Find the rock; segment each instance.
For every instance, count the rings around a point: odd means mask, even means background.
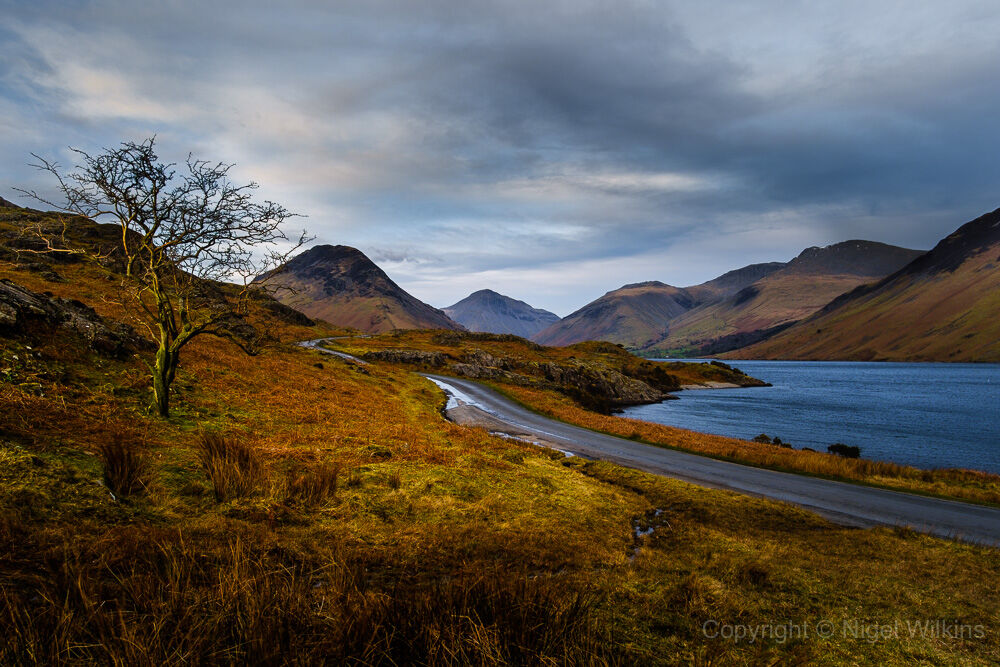
[[[659,402],[671,397],[666,392],[679,386],[674,377],[656,367],[651,371],[642,364],[631,364],[632,370],[622,372],[600,362],[592,363],[577,361],[565,363],[525,361],[512,356],[497,355],[477,348],[464,351],[460,360],[448,363],[449,357],[443,353],[410,349],[391,348],[367,352],[361,357],[368,361],[384,361],[438,368],[447,365],[449,371],[458,376],[472,379],[501,381],[516,385],[542,387],[556,390],[572,398],[585,407],[606,413],[625,406]],[[440,335],[450,341],[455,338],[468,340],[485,334],[450,333]],[[645,375],[641,378],[628,375],[633,372]],[[486,334],[496,339],[497,335]]]
[[[18,334],[26,333],[33,324],[66,329],[83,338],[92,349],[107,356],[123,357],[135,350],[147,347],[152,344],[138,336],[132,328],[123,324],[106,321],[88,306],[76,300],[57,298],[44,294],[36,293],[6,279],[0,279],[0,330]]]
[[[430,352],[410,349],[388,348],[390,349],[374,350],[361,355],[366,361],[385,361],[393,363],[405,363],[437,367],[445,365],[446,359],[445,355],[439,352]]]

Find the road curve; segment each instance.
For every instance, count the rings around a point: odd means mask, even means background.
[[[322,347],[322,344],[327,341],[348,338],[347,336],[336,336],[297,342],[296,345],[330,355],[336,356],[351,362],[362,365],[368,365],[368,362],[349,354],[342,352]]]
[[[475,408],[488,413],[490,423],[507,425],[506,433],[528,435],[589,458],[599,459],[712,488],[718,488],[792,503],[816,512],[842,524],[865,526],[882,524],[904,526],[933,535],[1000,547],[1000,509],[934,498],[736,464],[678,451],[648,445],[596,432],[550,419],[527,410],[482,384],[464,379],[428,374],[429,378],[451,396],[447,410]]]

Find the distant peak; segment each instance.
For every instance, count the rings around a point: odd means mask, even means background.
[[[353,247],[344,245],[333,245],[325,244],[312,247],[301,254],[304,256],[307,255],[317,257],[330,257],[365,256],[361,251]]]
[[[881,277],[897,271],[924,252],[867,240],[854,239],[820,247],[814,246],[805,249],[783,269],[785,273],[832,274],[845,274],[872,277]]]
[[[909,250],[907,249],[879,242],[857,239],[853,239],[821,247],[819,246],[812,246],[805,249],[799,254],[799,257],[808,257],[820,254],[833,253],[845,251],[868,251],[891,250]]]
[[[628,284],[622,286],[619,290],[649,287],[666,288],[672,287],[671,286],[659,281],[654,280]]]

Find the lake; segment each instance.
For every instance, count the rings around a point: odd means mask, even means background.
[[[798,448],[807,447],[822,451],[835,442],[861,447],[861,457],[928,468],[961,467],[1000,473],[1000,364],[752,361],[725,361],[750,375],[771,383],[774,387],[679,391],[679,400],[627,408],[624,416],[720,435],[749,439],[761,433],[776,436]]]

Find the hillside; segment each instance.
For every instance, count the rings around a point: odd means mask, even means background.
[[[710,281],[697,285],[685,288],[698,305],[724,299],[757,281],[785,267],[787,263],[781,262],[770,262],[750,265],[730,271]]]
[[[563,346],[589,340],[604,341],[623,344],[629,347],[643,347],[651,341],[659,339],[666,330],[666,323],[691,308],[694,303],[692,297],[684,290],[656,281],[626,285],[606,294],[536,334],[532,339],[542,345]]]
[[[783,267],[783,263],[776,262],[751,265],[731,271],[705,283],[685,288],[678,288],[656,281],[626,285],[608,293],[533,336],[532,340],[547,345],[566,345],[589,340],[598,340],[622,344],[633,349],[642,348],[662,338],[672,320],[700,304],[721,299],[731,295],[755,281]]]
[[[6,280],[0,329],[0,621],[0,664],[556,664],[819,663],[833,653],[852,664],[965,663],[1000,660],[1000,640],[992,631],[982,640],[943,642],[934,636],[870,642],[842,635],[791,645],[779,636],[746,643],[707,639],[707,619],[828,619],[836,625],[883,614],[887,598],[900,618],[961,618],[993,628],[1000,624],[1000,592],[982,583],[1000,577],[995,550],[925,537],[906,530],[846,528],[790,505],[695,486],[553,451],[444,420],[442,393],[409,364],[374,358],[365,365],[297,347],[295,341],[327,337],[359,354],[389,355],[399,348],[455,356],[449,363],[468,363],[476,350],[545,376],[547,365],[645,369],[651,364],[605,344],[546,350],[516,338],[457,332],[400,332],[352,338],[322,323],[315,326],[263,299],[254,318],[272,315],[277,339],[258,356],[248,357],[226,340],[199,336],[184,350],[176,379],[173,417],[165,420],[150,412],[150,388],[143,348],[117,296],[116,266],[91,256],[16,256],[6,208],[0,216],[0,279]],[[721,457],[764,452],[767,446],[588,412],[546,381],[505,387],[573,419],[600,419],[598,427],[669,446],[714,448]],[[907,484],[996,492],[992,477],[906,470]],[[835,456],[770,447],[784,469],[799,456],[848,466]],[[677,374],[702,372],[685,364],[668,368]]]
[[[517,335],[525,338],[529,338],[543,329],[559,321],[559,316],[546,310],[534,308],[525,302],[508,297],[491,290],[485,289],[473,293],[453,305],[442,309],[446,315],[470,331]]]
[[[359,250],[346,246],[320,245],[305,251],[268,275],[269,282],[274,295],[279,301],[312,317],[326,321],[336,326],[355,329],[366,332],[381,332],[397,329],[448,329],[459,330],[463,328],[441,311],[420,301],[395,284],[385,273]]]
[[[873,242],[854,240],[819,248],[808,248],[787,264],[720,301],[709,302],[684,313],[669,323],[669,332],[658,340],[644,347],[643,352],[647,354],[674,356],[712,354],[746,345],[772,334],[814,313],[834,298],[860,285],[891,273],[919,256],[921,252]]]
[[[784,332],[762,343],[733,352],[730,356],[755,358],[946,361],[1000,361],[1000,212],[999,208],[964,225],[940,242],[930,251],[881,281],[863,286],[832,301],[819,312]]]

